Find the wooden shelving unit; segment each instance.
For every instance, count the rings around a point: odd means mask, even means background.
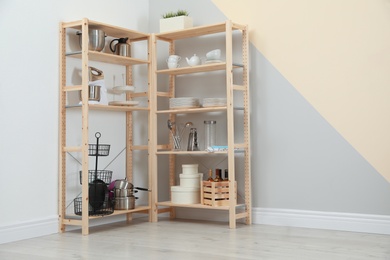
[[[151,75],[151,43],[149,34],[92,21],[85,18],[81,20],[72,22],[64,22],[60,24],[60,124],[60,139],[59,152],[60,156],[59,165],[59,231],[64,233],[66,225],[74,225],[82,227],[82,234],[87,235],[89,232],[89,220],[99,218],[101,216],[89,216],[88,209],[88,172],[89,168],[88,161],[88,146],[89,142],[88,137],[89,115],[90,110],[99,110],[106,111],[121,112],[126,114],[126,172],[127,180],[132,181],[133,173],[132,171],[133,167],[132,156],[134,150],[147,150],[151,153],[151,142],[144,145],[132,145],[133,135],[132,129],[133,125],[133,111],[145,111],[148,115],[148,120],[149,126],[151,121],[150,112],[150,107],[96,105],[88,104],[88,67],[90,61],[96,61],[111,64],[126,66],[126,84],[131,86],[133,82],[132,73],[132,66],[143,65],[148,66],[148,81],[150,87]],[[129,43],[141,41],[146,41],[148,48],[148,58],[144,60],[88,50],[88,30],[92,27],[96,29],[102,29],[109,36],[117,38],[129,37]],[[81,216],[66,214],[66,182],[67,178],[66,157],[66,152],[80,152],[82,156],[82,212]],[[80,109],[80,116],[82,120],[81,138],[81,142],[79,146],[68,146],[66,138],[66,125],[67,111],[70,109]],[[79,59],[81,61],[82,75],[82,84],[78,86],[66,86],[66,63],[69,58]],[[67,29],[75,29],[82,32],[82,50],[75,52],[66,52]],[[131,213],[144,213],[149,214],[149,220],[151,220],[152,196],[149,195],[148,206],[139,206],[131,210],[115,210],[113,214],[107,215],[105,217],[123,214],[127,215],[127,220],[131,220]],[[67,93],[82,90],[82,104],[77,106],[67,106]],[[137,97],[142,96],[151,99],[151,93],[149,89],[147,92],[126,94],[126,99],[129,100],[133,97]],[[151,161],[148,161],[149,190],[152,186],[151,167]]]
[[[152,126],[152,166],[153,212],[153,221],[157,221],[159,213],[170,212],[171,218],[175,217],[175,207],[218,210],[228,211],[229,216],[229,228],[236,228],[236,220],[245,218],[245,224],[251,224],[251,180],[250,157],[250,131],[249,108],[248,39],[248,30],[247,26],[234,23],[230,21],[218,24],[196,27],[188,29],[166,33],[152,34],[153,49],[152,88],[151,106]],[[243,204],[238,204],[235,199],[231,199],[228,206],[213,207],[201,204],[174,204],[169,201],[159,201],[158,192],[159,185],[158,166],[158,155],[169,155],[169,186],[175,185],[175,164],[176,156],[212,155],[205,151],[172,151],[173,143],[171,137],[168,144],[162,144],[158,141],[157,122],[159,116],[164,115],[174,120],[177,114],[211,113],[211,112],[221,111],[226,114],[227,126],[227,151],[215,152],[215,156],[227,156],[230,183],[235,183],[235,158],[238,148],[244,155],[244,169],[239,172],[243,173],[245,191]],[[182,87],[175,85],[177,75],[183,76],[198,73],[206,74],[213,71],[220,71],[226,75],[225,81],[227,106],[221,107],[181,109],[158,109],[158,98],[175,98],[176,89]],[[223,62],[171,69],[157,69],[157,45],[161,42],[169,43],[168,54],[175,54],[176,40],[188,39],[213,34],[223,34],[225,42],[226,60]],[[243,111],[243,122],[242,130],[244,134],[244,143],[235,143],[234,126],[235,116],[234,95],[236,91],[241,92],[243,97],[243,107],[239,108]],[[233,63],[233,31],[240,31],[242,40],[242,64]],[[169,75],[169,90],[165,92],[159,91],[158,75]],[[242,84],[233,84],[233,71],[242,71]],[[229,185],[229,193],[234,194],[235,185]]]

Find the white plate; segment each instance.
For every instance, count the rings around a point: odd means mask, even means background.
[[[207,60],[206,59],[205,64],[216,63],[220,63],[223,61],[219,60]]]
[[[135,106],[139,104],[139,101],[135,101],[129,100],[131,101],[111,101],[110,100],[109,105],[120,106]]]
[[[113,91],[116,93],[130,92],[134,92],[135,88],[132,86],[117,86],[113,88]]]

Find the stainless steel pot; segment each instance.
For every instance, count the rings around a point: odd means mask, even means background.
[[[88,35],[89,35],[88,49],[92,51],[102,51],[105,45],[105,38],[106,36],[104,31],[103,30],[95,29],[89,29]],[[79,35],[79,42],[81,48],[82,46],[82,32],[79,31],[75,34]]]
[[[128,197],[133,196],[133,189],[116,189],[115,187],[114,192],[116,198],[121,197]]]
[[[100,101],[101,95],[100,90],[101,92],[101,86],[97,85],[89,85],[88,88],[88,97],[89,101]],[[82,93],[83,92],[79,91],[79,96],[80,102],[82,99]]]
[[[130,183],[125,179],[117,179],[115,182],[115,189],[133,189],[133,185]]]
[[[128,196],[130,197],[119,197],[115,198],[115,210],[125,210],[134,209],[135,207],[135,201],[136,197],[132,196]]]

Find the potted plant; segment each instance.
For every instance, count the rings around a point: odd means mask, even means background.
[[[193,27],[193,22],[192,17],[188,17],[189,13],[185,10],[179,10],[176,12],[169,12],[162,15],[162,19],[160,19],[160,32],[164,32],[178,30],[189,28]]]

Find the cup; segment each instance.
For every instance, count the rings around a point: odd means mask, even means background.
[[[176,62],[168,61],[167,64],[169,69],[171,69],[179,67],[179,64]]]
[[[181,59],[181,57],[177,55],[170,55],[167,60],[167,62],[174,62],[178,63]]]

